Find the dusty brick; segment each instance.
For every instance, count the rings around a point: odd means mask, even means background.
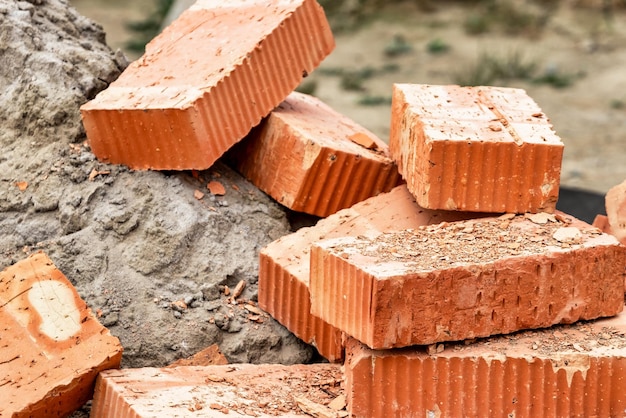
[[[285,366],[281,365],[239,365],[220,366],[128,369],[103,372],[98,378],[91,415],[92,418],[158,417],[237,417],[252,416],[261,417],[280,416],[299,417],[310,416],[302,412],[298,404],[301,398],[315,403],[324,410],[332,400],[343,393],[341,388],[342,374],[340,365],[322,364]]]
[[[346,392],[350,409],[356,418],[461,417],[543,418],[570,417],[625,417],[626,406],[626,313],[612,318],[543,330],[527,331],[508,336],[493,337],[468,344],[447,344],[442,352],[428,356],[425,347],[376,351],[351,338],[346,345]]]
[[[550,123],[539,107],[522,90],[509,88],[442,86],[396,84],[393,89],[390,151],[418,204],[431,209],[521,213],[532,212],[554,212],[558,195],[563,145],[553,131]]]
[[[97,374],[102,370],[120,367],[122,348],[117,338],[113,337],[97,320],[68,280],[54,265],[46,255],[38,253],[0,272],[0,417],[48,417],[65,416],[78,408],[91,398]]]
[[[336,112],[317,98],[294,92],[276,109],[243,141],[235,146],[229,155],[236,168],[253,183],[289,209],[324,217],[382,192],[387,192],[400,183],[400,175],[388,152],[388,146],[373,134],[350,119]]]
[[[626,248],[618,243],[616,239],[583,222],[559,213],[557,217],[543,213],[531,217],[535,222],[524,216],[505,216],[440,224],[396,233],[387,233],[369,238],[365,236],[332,239],[313,244],[311,251],[310,289],[312,313],[371,347],[377,349],[455,341],[614,315],[623,309],[623,295],[626,260]]]
[[[334,40],[322,8],[313,0],[275,1],[270,5],[264,0],[240,0],[236,1],[200,0],[147,45],[144,56],[130,65],[119,78],[93,100],[81,107],[83,121],[92,150],[97,157],[106,162],[124,164],[136,169],[204,169],[210,167],[223,153],[240,140],[292,91],[306,74],[311,72],[334,47]]]
[[[301,229],[295,233],[281,238],[265,247],[260,254],[259,285],[258,297],[260,306],[305,342],[314,344],[322,355],[330,361],[342,361],[343,351],[340,331],[310,312],[309,274],[310,270],[309,255],[311,244],[323,239],[394,231],[447,221],[466,219],[481,214],[446,211],[433,211],[420,208],[405,186],[398,186],[390,192],[373,197],[321,220],[313,227]]]
[[[609,190],[605,199],[608,221],[611,232],[622,244],[626,245],[626,179],[625,181]]]

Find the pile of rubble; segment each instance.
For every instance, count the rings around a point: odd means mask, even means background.
[[[394,85],[390,145],[311,96],[291,92],[335,46],[325,15],[315,0],[227,2],[200,0],[147,46],[146,54],[81,110],[91,149],[99,160],[138,169],[169,170],[202,170],[213,166],[221,157],[284,207],[325,218],[315,225],[278,239],[260,251],[258,306],[237,300],[244,287],[224,288],[231,304],[246,312],[250,321],[261,321],[268,313],[306,343],[313,344],[330,363],[307,365],[229,365],[214,347],[194,359],[164,368],[120,368],[122,344],[101,325],[66,278],[42,252],[31,256],[0,273],[0,315],[3,319],[0,352],[0,414],[10,416],[61,416],[72,412],[93,396],[92,417],[161,416],[314,416],[318,417],[503,416],[621,416],[625,408],[626,317],[623,313],[626,264],[626,182],[607,195],[607,216],[592,226],[556,210],[563,145],[541,110],[522,90],[508,88],[405,85]],[[177,309],[186,310],[187,301],[178,301]]]

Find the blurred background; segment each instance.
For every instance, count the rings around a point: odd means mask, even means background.
[[[509,86],[524,88],[545,111],[565,145],[562,184],[569,188],[584,189],[601,195],[626,178],[626,0],[468,0],[464,1],[426,0],[321,0],[335,33],[337,47],[315,72],[303,81],[298,90],[316,95],[338,111],[347,115],[387,141],[389,132],[391,89],[394,82],[412,83]],[[71,0],[72,4],[83,14],[98,22],[105,28],[109,45],[114,49],[121,48],[131,60],[140,56],[146,43],[159,32],[176,6],[181,9],[193,2],[166,0]]]

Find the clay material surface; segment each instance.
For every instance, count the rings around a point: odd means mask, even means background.
[[[429,356],[425,347],[377,351],[369,349],[354,339],[348,342],[346,348],[346,391],[351,411],[356,418],[411,417],[512,417],[523,418],[546,417],[624,417],[626,406],[626,314],[622,313],[614,318],[554,327],[544,330],[526,331],[506,336],[494,337],[467,343],[439,345],[433,354]]]
[[[147,45],[144,56],[131,64],[109,88],[81,108],[84,125],[94,153],[101,161],[123,164],[135,169],[207,169],[234,144],[240,140],[292,91],[334,48],[334,41],[323,10],[314,0],[278,1],[271,4],[258,0],[227,2],[219,0],[200,0]]]
[[[122,354],[122,347],[118,339],[112,336],[99,322],[68,280],[42,252],[19,262],[0,273],[0,400],[0,416],[15,417],[42,417],[65,416],[82,406],[92,395],[93,385],[97,375],[102,370],[119,367]]]
[[[554,211],[558,195],[563,145],[543,112],[523,90],[509,88],[442,86],[395,84],[393,90],[392,117],[390,140],[390,151],[409,187],[421,206],[433,209],[518,213]]]
[[[341,361],[343,354],[340,331],[315,315],[311,313],[311,307],[309,285],[310,264],[309,257],[311,244],[321,240],[339,237],[366,234],[374,235],[389,231],[395,231],[448,221],[467,219],[482,214],[446,211],[436,211],[420,208],[405,186],[398,186],[390,192],[373,197],[319,221],[314,227],[305,228],[272,242],[261,251],[259,273],[259,305],[304,341],[314,344],[322,355],[331,361]]]
[[[325,217],[379,193],[389,191],[399,183],[400,179],[396,166],[390,158],[387,145],[373,134],[346,117],[338,113],[314,97],[294,92],[239,144],[229,154],[236,168],[259,188],[292,210]]]
[[[341,386],[342,378],[341,366],[326,364],[288,366],[274,365],[239,365],[196,367],[181,367],[162,369],[149,368],[120,370],[101,374],[98,379],[91,417],[96,418],[183,417],[270,417],[274,416],[295,417],[308,417],[300,405],[315,405],[318,411],[325,411],[327,417],[336,418],[348,415],[328,407],[331,401],[344,395]]]
[[[626,249],[614,238],[585,223],[563,215],[542,214],[519,216],[508,214],[501,217],[446,223],[380,235],[370,238],[365,234],[356,237],[340,238],[323,241],[312,245],[310,281],[312,314],[316,315],[372,348],[390,348],[468,339],[614,315],[623,309],[624,267],[626,263]]]

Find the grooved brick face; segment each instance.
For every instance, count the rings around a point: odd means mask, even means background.
[[[563,145],[555,134],[549,121],[534,101],[522,90],[509,88],[442,86],[396,84],[393,89],[390,151],[409,187],[421,206],[432,209],[519,213],[534,212],[554,212],[558,195]]]
[[[91,414],[91,418],[194,417],[269,417],[273,416],[306,417],[298,405],[298,400],[305,399],[327,408],[328,403],[334,398],[331,394],[342,395],[343,391],[340,385],[343,376],[339,365],[323,364],[285,366],[281,365],[244,365],[223,366],[126,369],[101,373],[98,379]]]
[[[130,65],[119,78],[93,100],[80,108],[92,150],[99,159],[112,163],[121,163],[136,169],[204,169],[210,167],[224,152],[241,139],[297,86],[304,75],[311,72],[334,47],[334,40],[322,8],[313,0],[276,1],[248,0],[230,1],[200,0],[147,45],[144,56]]]
[[[606,203],[607,217],[611,232],[622,244],[626,245],[626,179],[625,181],[609,190],[606,196]]]
[[[259,305],[301,339],[316,346],[321,355],[331,361],[342,361],[343,351],[340,331],[310,312],[311,308],[309,285],[310,264],[309,257],[311,244],[321,240],[346,236],[370,235],[390,231],[394,231],[447,221],[460,220],[483,215],[479,214],[447,211],[434,211],[420,208],[404,184],[395,188],[391,191],[368,199],[319,221],[314,227],[303,228],[292,234],[278,239],[261,250],[259,274]]]
[[[336,112],[315,97],[294,92],[258,127],[229,153],[237,169],[252,182],[283,205],[293,210],[324,217],[382,192],[388,192],[399,183],[400,177],[394,162],[390,158],[387,145],[373,134],[346,117]]]
[[[624,267],[626,263],[626,249],[614,238],[581,221],[561,222],[555,217],[540,226],[523,216],[508,216],[447,223],[396,233],[387,233],[370,238],[366,236],[332,239],[313,244],[311,254],[310,286],[312,313],[372,348],[389,348],[468,339],[614,315],[623,309]],[[562,220],[569,219],[560,213]]]
[[[467,344],[446,344],[444,352],[428,355],[424,347],[375,351],[352,339],[347,342],[345,368],[347,397],[350,409],[356,418],[463,417],[527,418],[588,417],[625,417],[626,411],[626,315],[623,313],[613,318],[541,330],[527,331],[507,336],[492,337]]]
[[[120,366],[122,348],[117,338],[113,337],[95,318],[70,283],[46,255],[38,253],[0,272],[0,416],[15,417],[47,417],[64,416],[77,409],[91,398],[94,382],[99,371]]]

